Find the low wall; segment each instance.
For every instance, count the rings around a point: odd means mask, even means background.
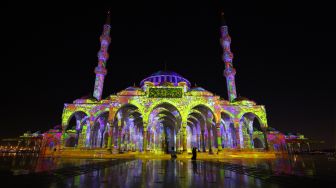
[[[150,159],[154,158],[163,159],[171,159],[170,154],[159,154],[148,152],[132,152],[120,153],[116,150],[112,151],[112,152],[105,149],[71,148],[65,148],[57,151],[45,151],[43,156],[48,157],[60,157],[83,158],[137,158]],[[266,158],[264,159],[271,158],[275,158],[279,155],[281,155],[281,153],[271,151],[265,152],[266,151],[246,150],[235,150],[225,149],[220,152],[216,151],[211,154],[208,152],[197,152],[197,159],[216,159],[239,158]],[[177,154],[178,159],[188,159],[192,157],[191,153],[184,153],[182,154]]]

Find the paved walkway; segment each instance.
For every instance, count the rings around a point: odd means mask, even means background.
[[[153,159],[147,160],[141,159],[132,160],[119,165],[115,165],[111,167],[77,176],[69,178],[63,181],[52,182],[49,187],[62,187],[66,186],[73,187],[156,187],[167,187],[171,188],[176,187],[228,187],[232,188],[241,187],[272,187],[276,188],[280,186],[271,182],[264,182],[257,178],[252,177],[222,168],[217,164],[212,162],[184,160],[163,160]]]
[[[275,171],[238,164],[235,164],[224,161],[213,160],[209,161],[203,160],[192,161],[188,159],[169,160],[163,159],[114,159],[110,160],[106,160],[79,166],[72,166],[64,168],[24,175],[13,176],[6,174],[0,175],[3,185],[32,187],[167,187],[171,188],[176,187],[267,187],[309,187],[313,186],[320,187],[332,187],[336,185],[336,180],[325,180],[316,178],[306,177],[275,173]]]

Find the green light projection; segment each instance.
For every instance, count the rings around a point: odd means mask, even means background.
[[[180,148],[184,145],[185,140],[178,141],[185,137],[190,139],[186,128],[189,114],[192,113],[196,106],[202,106],[207,108],[214,114],[213,121],[216,125],[220,125],[221,117],[221,113],[224,113],[237,122],[233,125],[238,128],[239,124],[239,120],[247,113],[253,113],[260,123],[262,128],[267,127],[266,113],[264,106],[258,105],[251,101],[240,101],[231,103],[231,102],[221,99],[219,96],[215,96],[208,92],[202,91],[185,91],[183,87],[175,86],[150,86],[143,90],[129,91],[124,90],[114,95],[110,95],[107,99],[99,101],[80,100],[76,100],[71,104],[66,104],[64,109],[62,118],[63,132],[62,143],[64,144],[68,136],[66,131],[69,121],[74,114],[80,111],[85,113],[88,117],[87,122],[79,134],[81,134],[78,145],[83,147],[89,147],[91,146],[84,143],[90,143],[84,140],[90,140],[91,130],[98,116],[104,112],[108,112],[108,122],[112,122],[117,118],[116,115],[118,111],[126,106],[131,106],[135,107],[137,112],[141,115],[143,130],[147,132],[150,126],[154,122],[150,121],[150,114],[162,104],[168,104],[174,106],[181,116],[181,125],[180,129],[176,131],[176,142],[180,142]],[[243,134],[241,139],[242,145],[237,147],[245,148],[252,148],[250,140],[247,140],[247,134],[246,130],[241,130]],[[123,145],[115,144],[118,142],[113,140],[122,135],[115,135],[113,137],[109,135],[108,140],[107,148],[118,147],[124,147]],[[221,133],[216,134],[215,132],[210,134],[216,143],[221,143]],[[122,128],[123,124],[118,123],[118,127]],[[138,139],[143,139],[143,135]],[[185,136],[179,137],[180,134]],[[111,135],[112,131],[108,134]]]
[[[148,97],[151,98],[182,98],[183,92],[183,88],[149,88],[149,92]]]

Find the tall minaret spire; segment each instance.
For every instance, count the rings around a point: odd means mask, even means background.
[[[221,26],[221,43],[223,50],[223,57],[222,57],[225,64],[224,76],[226,77],[227,83],[227,88],[229,101],[232,102],[237,96],[236,92],[235,77],[236,71],[233,67],[232,61],[233,57],[233,54],[230,49],[231,39],[228,32],[228,27],[226,24],[224,17],[224,13],[222,11],[221,16],[222,21]]]
[[[103,28],[103,32],[101,36],[100,37],[101,47],[99,52],[98,53],[98,64],[94,71],[96,75],[94,90],[93,96],[98,100],[101,100],[103,88],[104,80],[106,73],[107,75],[106,62],[109,57],[108,50],[111,38],[110,37],[110,28],[111,30],[110,21],[110,11],[108,11],[107,14],[107,18]]]

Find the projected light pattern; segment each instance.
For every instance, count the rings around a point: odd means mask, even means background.
[[[170,153],[172,148],[179,152],[190,152],[194,146],[199,151],[212,153],[218,151],[229,149],[236,150],[259,148],[270,150],[277,146],[279,139],[268,139],[267,132],[268,127],[265,106],[257,104],[253,101],[242,97],[237,98],[234,79],[235,71],[232,65],[233,56],[230,50],[231,41],[226,24],[221,26],[221,43],[224,51],[223,58],[226,67],[225,72],[230,100],[225,100],[201,87],[192,87],[189,81],[181,75],[171,71],[159,71],[142,80],[139,87],[129,87],[117,93],[109,96],[101,100],[104,78],[106,74],[106,62],[108,58],[107,48],[110,42],[110,25],[108,20],[101,37],[101,49],[98,54],[98,65],[95,70],[96,74],[96,80],[94,94],[95,99],[91,98],[81,98],[64,105],[62,117],[62,134],[60,144],[63,149],[69,148],[90,149],[104,149],[113,152],[146,151],[156,153]],[[254,127],[254,122],[258,122],[258,127]],[[74,121],[77,125],[69,125]]]
[[[253,121],[258,121],[263,130],[267,128],[267,120],[264,106],[258,105],[254,102],[247,99],[236,100],[231,103],[214,95],[209,91],[191,88],[186,85],[182,87],[183,94],[180,98],[149,97],[149,90],[153,88],[167,88],[165,92],[175,91],[169,88],[181,87],[182,86],[168,86],[156,85],[147,81],[142,88],[132,87],[126,89],[114,95],[110,95],[107,99],[99,101],[88,99],[77,99],[71,104],[65,104],[62,119],[63,131],[62,142],[64,147],[75,147],[104,148],[121,152],[134,151],[147,151],[157,153],[165,153],[170,152],[172,147],[181,152],[190,152],[194,146],[200,151],[210,152],[225,149],[249,149],[253,148],[253,135],[255,131],[260,131],[253,127]],[[72,118],[76,118],[77,125],[77,129],[72,132],[69,123]],[[69,139],[76,140],[70,145]],[[264,138],[262,141],[266,147]]]
[[[101,100],[105,75],[107,74],[106,65],[106,61],[108,60],[109,56],[108,51],[108,47],[110,43],[111,38],[110,37],[110,28],[111,30],[110,21],[110,12],[108,12],[106,24],[104,26],[103,33],[100,38],[101,46],[100,50],[98,53],[98,65],[95,69],[96,78],[95,82],[93,95],[97,100]]]
[[[221,28],[221,43],[223,50],[223,57],[222,59],[225,64],[224,76],[226,77],[227,83],[227,89],[229,100],[230,101],[232,102],[237,96],[236,92],[235,77],[236,71],[233,67],[232,61],[233,59],[233,53],[232,53],[230,48],[231,42],[231,37],[230,37],[228,32],[228,28],[224,21],[223,14],[222,12],[222,16],[223,22]]]

